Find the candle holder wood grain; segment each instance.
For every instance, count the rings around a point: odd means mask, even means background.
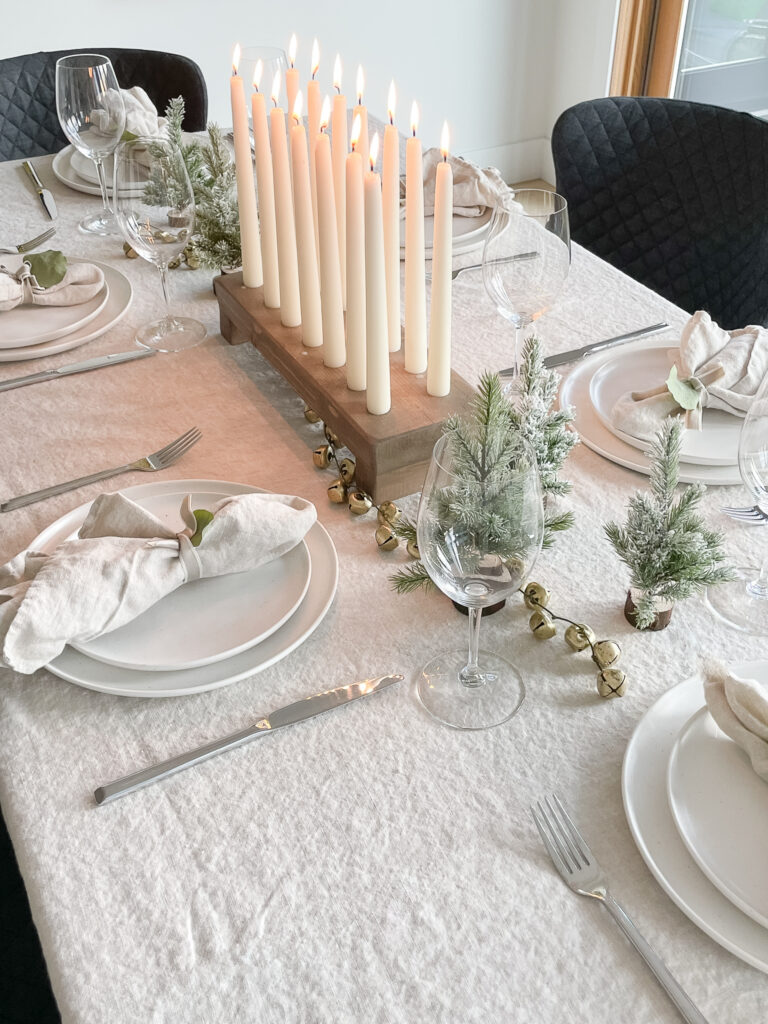
[[[345,367],[333,369],[323,365],[322,348],[306,348],[302,343],[301,328],[285,328],[280,321],[280,311],[264,306],[262,288],[244,288],[240,272],[214,278],[214,291],[219,302],[221,334],[232,344],[251,342],[350,450],[356,459],[356,484],[377,502],[404,496],[421,490],[433,447],[441,433],[442,422],[453,413],[465,414],[475,390],[454,371],[451,376],[451,394],[440,399],[426,394],[426,373],[417,375],[405,373],[402,349],[390,357],[392,407],[389,413],[378,416],[367,413],[365,393],[347,389]]]

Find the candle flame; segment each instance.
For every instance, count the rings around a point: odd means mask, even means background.
[[[358,104],[362,105],[363,94],[365,81],[364,78],[364,73],[361,65],[358,66],[356,81],[356,89]]]
[[[277,108],[281,86],[281,73],[279,69],[275,73],[273,79],[271,96],[274,106]]]
[[[394,120],[396,105],[396,92],[394,80],[392,80],[389,87],[387,106],[390,124],[394,124]]]
[[[369,158],[370,168],[373,173],[378,156],[379,146],[379,137],[377,132],[373,137],[370,147]]]
[[[290,67],[294,68],[297,50],[297,37],[295,33],[293,33],[290,40],[289,45],[289,57]]]
[[[239,43],[237,43],[234,48],[232,57],[232,61],[233,75],[237,74],[239,64],[241,55],[241,48]]]
[[[419,109],[416,101],[413,101],[411,112],[411,125],[412,135],[415,137],[417,133],[419,121]]]
[[[294,120],[297,124],[301,123],[303,107],[303,98],[302,91],[300,90],[296,93],[292,114]]]
[[[333,85],[339,95],[341,93],[342,81],[342,67],[339,53],[337,54],[335,59],[333,71]]]
[[[321,110],[320,123],[320,130],[323,131],[327,128],[330,118],[330,112],[331,106],[330,97],[326,94],[324,98]]]
[[[255,66],[253,78],[253,83],[254,89],[258,92],[260,87],[263,70],[263,60],[259,58]]]
[[[440,146],[444,162],[446,160],[447,160],[449,148],[449,144],[450,138],[447,120],[443,125],[441,136],[441,142]]]
[[[319,68],[319,45],[316,37],[313,42],[311,57],[311,77],[314,79]]]
[[[352,151],[355,151],[360,139],[362,125],[361,124],[361,118],[359,114],[356,114],[353,121],[350,142]]]

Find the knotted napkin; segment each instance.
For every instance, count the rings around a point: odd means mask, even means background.
[[[205,527],[198,547],[189,540],[198,527],[187,496],[180,511],[185,527],[177,532],[119,492],[97,497],[76,538],[63,543],[50,555],[24,551],[0,569],[0,662],[22,673],[32,673],[60,654],[67,642],[86,642],[128,623],[187,581],[255,569],[283,555],[299,543],[317,518],[313,504],[298,497],[273,494],[247,494],[224,498],[211,509],[214,519]]]
[[[64,277],[58,284],[43,288],[39,285],[28,264],[24,262],[16,271],[0,264],[0,312],[9,310],[23,304],[31,304],[43,306],[69,306],[84,303],[95,297],[104,288],[104,275],[101,269],[93,264],[83,263],[75,263],[68,266]]]
[[[145,91],[139,85],[129,89],[107,90],[103,98],[101,107],[92,110],[91,115],[93,130],[102,135],[111,135],[119,119],[120,99],[121,94],[126,114],[125,130],[136,136],[154,137],[159,136],[164,119],[158,118],[157,109]]]
[[[482,168],[459,157],[450,155],[447,158],[453,170],[453,212],[455,216],[476,217],[481,215],[486,209],[505,205],[505,198],[512,193],[496,168]],[[443,154],[439,148],[432,148],[425,151],[423,158],[424,204],[424,215],[431,218],[434,214],[437,166],[444,161]],[[405,182],[401,178],[401,199],[404,195]]]
[[[768,783],[768,691],[754,680],[741,678],[732,673],[720,662],[713,660],[706,662],[702,670],[706,703],[711,716],[720,729],[749,755],[753,770]]]
[[[700,406],[686,418],[686,427],[701,429],[703,408],[718,409],[739,417],[746,415],[762,381],[768,371],[768,330],[759,326],[750,326],[730,332],[722,329],[703,311],[697,311],[683,328],[675,361],[678,379],[691,381],[700,393]],[[631,391],[621,396],[612,410],[612,422],[619,429],[637,438],[652,438],[665,417],[681,411],[677,401],[660,380],[656,393],[640,400],[633,400]],[[700,383],[702,379],[714,378],[708,383]]]

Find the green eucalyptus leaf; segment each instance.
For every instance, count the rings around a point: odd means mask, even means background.
[[[135,140],[138,136],[134,133],[126,129],[123,133],[121,137],[121,142],[127,142]]]
[[[201,542],[204,529],[208,525],[213,521],[214,517],[210,511],[205,509],[197,509],[192,511],[197,525],[197,529],[190,539],[193,546],[199,546]]]
[[[670,371],[669,376],[666,382],[666,386],[670,393],[681,407],[686,410],[693,410],[699,405],[700,399],[700,392],[691,384],[678,378],[677,368],[674,364]]]
[[[65,276],[67,269],[67,259],[61,251],[49,250],[44,252],[31,254],[25,257],[25,260],[41,288],[48,288],[59,283]]]

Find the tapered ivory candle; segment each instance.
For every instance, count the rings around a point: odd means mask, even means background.
[[[412,106],[411,119],[412,136],[406,142],[406,234],[405,257],[405,349],[404,358],[406,371],[412,373],[423,373],[427,368],[427,340],[426,317],[424,218],[423,181],[423,167],[421,143],[416,134],[418,123],[418,109],[415,101]]]
[[[363,104],[364,78],[364,74],[362,66],[358,66],[356,82],[357,104],[353,111],[353,117],[360,116],[360,132],[358,145],[358,149],[361,154],[361,182],[366,172],[364,160],[368,158],[369,150],[368,120],[367,109]]]
[[[299,80],[299,72],[295,65],[297,50],[297,38],[295,32],[291,37],[288,50],[289,66],[286,72],[286,80],[287,108],[289,114],[293,110],[300,83]]]
[[[330,104],[327,97],[322,109],[320,127],[315,149],[318,213],[323,350],[324,365],[331,367],[340,367],[346,362],[346,351],[337,230],[332,162],[330,141],[325,131],[329,119]]]
[[[236,178],[241,244],[243,283],[246,287],[253,288],[261,286],[263,279],[258,217],[244,85],[242,79],[237,73],[241,50],[238,43],[233,54],[233,71],[230,81]]]
[[[366,326],[366,403],[368,412],[377,415],[386,413],[391,409],[389,351],[387,332],[387,307],[381,191],[381,178],[374,168],[378,152],[378,135],[375,135],[371,145],[370,158],[370,170],[366,173],[364,183],[365,234]]]
[[[384,136],[382,168],[382,187],[383,221],[387,298],[388,345],[391,353],[401,348],[401,323],[400,308],[401,302],[400,271],[400,190],[399,167],[399,135],[394,123],[396,95],[393,81],[389,88],[388,106],[389,124],[385,127]]]
[[[331,125],[331,138],[338,242],[342,289],[342,299],[345,310],[347,306],[346,291],[346,195],[345,168],[348,146],[346,97],[341,92],[342,69],[338,53],[334,65],[334,87],[336,91],[333,102]]]
[[[452,168],[447,161],[449,140],[447,123],[443,128],[441,143],[443,162],[437,166],[434,214],[434,227],[427,380],[427,393],[433,396],[442,397],[450,394],[451,374],[452,227],[453,215],[453,179]]]
[[[295,227],[284,113],[277,103],[280,86],[280,72],[274,76],[272,95],[274,107],[270,112],[270,135],[274,181],[281,321],[284,326],[293,327],[301,325],[301,316]]]
[[[291,128],[291,148],[293,171],[293,195],[299,279],[302,337],[304,345],[308,347],[318,347],[323,343],[320,289],[312,207],[306,131],[302,119],[303,98],[300,90],[296,98],[292,116],[294,122]]]
[[[362,158],[358,148],[360,133],[360,118],[355,116],[351,136],[351,150],[346,159],[346,263],[347,285],[347,385],[350,390],[361,391],[366,389],[366,306],[365,283],[365,239]]]
[[[252,113],[256,168],[264,293],[264,303],[269,308],[279,308],[280,302],[277,238],[273,173],[265,99],[264,94],[259,91],[263,69],[263,62],[259,60],[256,66],[253,83],[255,90],[252,95]]]
[[[320,93],[319,84],[316,78],[319,67],[319,47],[317,39],[313,39],[311,77],[307,85],[308,142],[309,150],[309,168],[315,242],[319,260],[319,239],[317,193],[315,164],[314,153],[320,128],[321,110],[322,103]]]

